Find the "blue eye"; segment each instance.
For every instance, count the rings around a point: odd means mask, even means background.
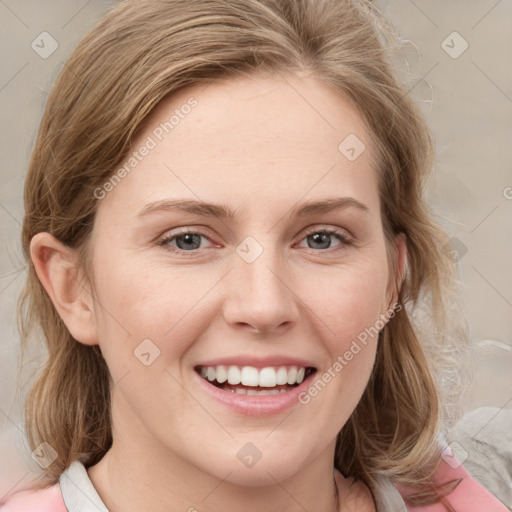
[[[189,233],[183,234],[173,238],[177,241],[177,247],[181,250],[195,250],[200,248],[201,244],[201,235],[196,233]]]
[[[331,229],[315,229],[305,234],[304,240],[312,240],[312,244],[319,244],[321,247],[315,246],[311,246],[308,242],[308,248],[317,249],[331,249],[331,242],[333,237],[336,237],[340,242],[339,246],[343,246],[350,245],[351,241],[348,237],[343,231]]]
[[[192,252],[198,250],[201,244],[201,237],[209,239],[206,235],[198,231],[186,230],[182,231],[182,232],[165,237],[158,242],[158,245],[169,247],[179,253]],[[171,245],[175,240],[176,246]]]

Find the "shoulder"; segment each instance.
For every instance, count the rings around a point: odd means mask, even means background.
[[[506,504],[512,508],[512,428],[512,409],[492,407],[487,406],[478,408],[464,415],[459,421],[446,435],[448,441],[454,448],[457,456],[457,450],[463,449],[462,456],[465,458],[461,460],[465,469],[476,481]]]
[[[447,509],[460,510],[466,512],[507,512],[508,508],[503,504],[466,472],[462,465],[456,460],[454,455],[450,455],[450,464],[443,459],[436,473],[430,490],[419,490],[409,486],[396,485],[407,505],[407,510],[411,512],[436,512],[443,509],[438,507],[442,504]]]
[[[0,502],[0,512],[67,512],[61,493],[59,484],[56,484],[42,489],[29,489],[13,493],[9,495]]]

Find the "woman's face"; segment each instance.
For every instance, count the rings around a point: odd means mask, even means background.
[[[100,202],[91,241],[97,339],[112,376],[114,447],[195,468],[229,481],[254,485],[282,480],[323,457],[332,461],[335,438],[362,396],[374,363],[377,335],[392,301],[387,288],[390,278],[380,213],[374,145],[360,116],[347,100],[313,78],[261,77],[217,81],[183,90],[158,105],[134,143],[121,180],[96,192]]]

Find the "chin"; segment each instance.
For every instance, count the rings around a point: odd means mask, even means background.
[[[237,485],[251,487],[275,485],[276,481],[280,482],[288,480],[310,462],[307,452],[300,442],[293,443],[293,448],[287,449],[281,444],[276,442],[268,443],[260,442],[258,447],[250,441],[235,442],[237,449],[229,448],[219,454],[211,453],[207,456],[211,460],[216,460],[216,464],[208,464],[204,468],[204,459],[202,465],[203,469],[218,478]]]

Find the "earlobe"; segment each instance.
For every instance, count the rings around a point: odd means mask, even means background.
[[[98,344],[98,339],[94,311],[94,303],[91,293],[80,278],[80,270],[75,252],[49,233],[44,232],[36,234],[31,240],[30,247],[31,258],[37,275],[42,285],[46,291],[59,315],[75,340],[88,345]]]

